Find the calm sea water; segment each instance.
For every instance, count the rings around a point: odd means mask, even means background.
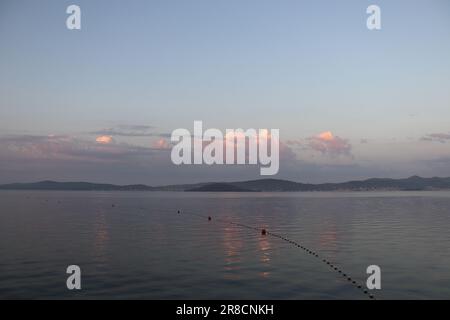
[[[365,295],[320,260],[287,242],[258,232],[219,221],[223,219],[276,232],[319,253],[361,283],[365,283],[367,266],[374,264],[382,268],[382,289],[374,293],[379,299],[450,299],[450,192],[328,193],[187,193],[165,192],[52,192],[1,191],[0,196],[0,298],[67,299],[79,298],[172,299],[367,299]],[[82,291],[66,290],[66,267],[73,264],[80,265],[82,272]],[[177,210],[212,216],[212,221],[187,214],[177,214]]]

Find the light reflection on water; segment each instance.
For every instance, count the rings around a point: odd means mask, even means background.
[[[238,280],[239,278],[239,272],[241,260],[240,256],[242,251],[242,240],[240,239],[238,230],[233,227],[227,226],[223,228],[223,235],[224,255],[225,261],[224,268],[225,272],[224,277],[225,279]]]
[[[106,214],[104,208],[95,213],[94,224],[93,224],[95,236],[93,244],[94,248],[93,250],[96,261],[99,265],[107,265],[107,256],[106,252],[109,240],[108,228],[106,220]]]
[[[376,293],[378,298],[449,299],[450,295],[450,214],[450,192],[330,193],[240,193],[80,192],[31,192],[1,191],[0,196],[0,298],[131,298],[292,299],[364,299],[360,292],[334,273],[326,266],[289,243],[258,232],[221,222],[225,220],[266,229],[301,243],[325,257],[361,283],[365,282],[367,265],[380,264],[382,271],[382,290]],[[65,289],[66,267],[71,264],[81,265],[83,278],[82,291],[76,294]],[[176,214],[178,209],[212,216],[212,221],[195,216]]]
[[[268,271],[270,267],[270,255],[271,249],[270,242],[270,238],[266,236],[260,236],[258,241],[260,254],[261,267],[262,271],[260,272],[260,276],[264,278],[266,278],[270,276],[270,271]]]

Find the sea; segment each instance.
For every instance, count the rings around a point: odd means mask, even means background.
[[[160,192],[28,191],[0,191],[0,299],[276,299],[372,299],[436,299],[450,299],[450,191],[375,192],[304,192],[256,193]],[[68,290],[69,266],[79,266],[81,289]],[[379,267],[379,289],[366,287],[371,265]]]

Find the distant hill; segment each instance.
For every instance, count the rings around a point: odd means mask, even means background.
[[[232,184],[239,187],[256,191],[278,192],[289,191],[309,191],[315,186],[312,184],[304,184],[286,180],[272,179],[261,179],[259,180],[254,180],[239,182],[233,182]]]
[[[185,191],[192,192],[255,192],[255,190],[247,189],[228,183],[209,183],[198,187],[197,187],[185,190]]]
[[[365,180],[351,181],[340,183],[306,184],[286,180],[274,179],[264,179],[226,183],[224,182],[217,182],[162,186],[158,186],[154,187],[140,184],[136,185],[123,185],[103,184],[83,182],[66,182],[44,181],[33,183],[17,183],[0,185],[0,190],[61,190],[84,191],[181,191],[204,192],[254,192],[258,191],[277,192],[325,191],[351,191],[416,190],[450,190],[450,178],[442,178],[438,177],[428,178],[424,178],[417,176],[413,176],[405,179],[374,178]]]
[[[437,177],[431,178],[425,178],[414,176],[404,179],[375,178],[358,181],[351,181],[340,183],[307,184],[294,182],[285,180],[269,179],[245,181],[232,183],[234,185],[239,187],[256,191],[278,191],[282,192],[293,191],[360,191],[387,190],[443,190],[450,189],[450,178],[441,178]]]
[[[127,185],[121,186],[110,184],[103,184],[83,182],[66,182],[44,181],[33,183],[16,183],[10,184],[0,185],[0,190],[56,190],[87,191],[151,191],[155,189],[149,186],[143,185]]]

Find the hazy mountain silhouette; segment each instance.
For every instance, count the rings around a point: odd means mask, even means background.
[[[281,192],[298,191],[359,191],[382,190],[450,190],[450,178],[442,178],[438,177],[428,178],[424,178],[417,176],[413,176],[405,179],[374,178],[365,180],[336,183],[308,184],[300,183],[286,180],[274,179],[264,179],[226,183],[220,182],[159,186],[154,187],[140,184],[134,185],[122,185],[104,184],[84,182],[66,182],[44,181],[33,183],[17,183],[0,185],[0,190],[58,190],[87,191],[193,191],[204,192],[208,191],[223,192],[276,191]]]
[[[93,191],[128,191],[126,190],[133,191],[133,190],[140,191],[151,191],[155,189],[149,186],[143,185],[128,185],[122,186],[110,184],[104,184],[84,182],[66,182],[44,181],[33,183],[16,183],[10,184],[0,185],[0,189],[5,190],[52,190]]]
[[[187,189],[184,191],[197,192],[255,192],[255,190],[242,188],[233,184],[227,183],[210,183],[201,186],[192,188],[191,189]]]

